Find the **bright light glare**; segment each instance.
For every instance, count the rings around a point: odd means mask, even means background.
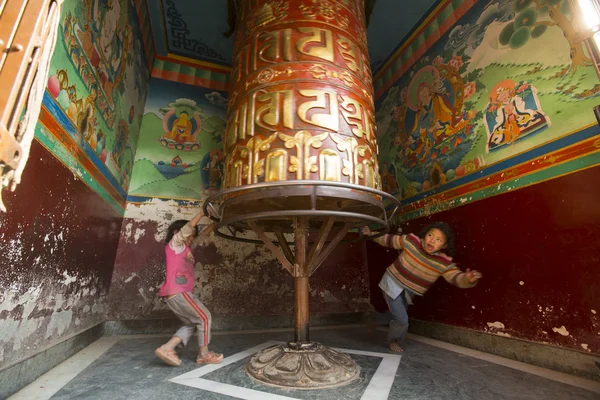
[[[587,29],[592,29],[600,25],[600,16],[598,12],[598,1],[590,0],[578,0],[579,5],[583,19],[584,24]]]

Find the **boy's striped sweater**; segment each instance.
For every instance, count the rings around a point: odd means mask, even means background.
[[[392,276],[399,281],[401,285],[409,289],[419,295],[423,295],[441,275],[445,280],[451,284],[460,288],[472,288],[477,283],[470,283],[465,272],[460,271],[452,261],[452,258],[443,253],[432,254],[428,254],[424,249],[420,238],[413,234],[399,236],[387,234],[373,240],[382,246],[391,247],[401,251],[397,259],[387,269]]]

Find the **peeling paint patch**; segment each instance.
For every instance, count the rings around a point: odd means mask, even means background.
[[[510,334],[503,332],[495,332],[494,334],[498,336],[509,337],[510,339],[511,335]]]
[[[11,261],[14,266],[22,262],[23,254],[23,244],[21,240],[21,231],[17,235],[16,239],[12,239],[8,241],[8,243],[4,245],[2,251],[7,259]]]
[[[62,275],[65,279],[61,282],[65,285],[68,285],[76,281],[77,279],[77,277],[75,276],[71,276],[69,275],[67,270],[65,270]]]
[[[505,325],[501,322],[497,321],[492,323],[489,322],[487,323],[488,327],[492,328],[501,329],[505,329]]]
[[[565,327],[564,325],[559,328],[554,327],[552,328],[553,332],[557,333],[563,336],[569,336],[569,332],[568,331]]]
[[[151,199],[153,200],[140,204],[128,203],[125,213],[125,218],[129,218],[138,221],[149,221],[156,222],[158,226],[154,235],[156,242],[163,242],[167,228],[172,223],[174,219],[192,219],[199,210],[197,207],[181,207],[176,201],[172,200],[165,201],[160,199]],[[203,217],[199,224],[208,224],[213,222],[209,218]],[[130,239],[132,231],[129,227],[130,223],[126,226],[130,230],[126,232],[126,237]],[[177,209],[177,213],[173,212]]]
[[[591,312],[592,314],[596,315],[597,314],[596,310],[592,309]]]
[[[326,290],[322,292],[321,291],[320,295],[326,303],[327,302],[333,302],[337,303],[341,301],[335,297],[330,291]]]
[[[135,272],[131,274],[128,278],[123,281],[126,283],[127,283],[131,282],[134,278],[138,276]]]
[[[130,221],[125,227],[125,238],[128,239],[131,237],[133,224]]]
[[[50,338],[53,334],[61,335],[68,329],[70,325],[72,320],[73,314],[71,310],[62,311],[56,312],[52,315],[46,331],[45,338],[46,339]]]
[[[519,284],[520,285],[522,286],[526,283],[524,281],[520,281]]]
[[[580,346],[585,350],[589,352],[591,352],[591,351],[588,346],[588,344],[582,343]]]
[[[137,244],[139,239],[145,234],[145,229],[136,228],[135,234],[134,236],[134,240],[135,244]]]
[[[148,301],[148,300],[145,294],[144,295],[144,291],[143,288],[139,288],[138,291],[144,300],[144,301]]]

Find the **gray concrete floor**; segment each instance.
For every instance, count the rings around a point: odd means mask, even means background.
[[[105,337],[45,375],[15,395],[10,399],[92,399],[96,400],[135,399],[236,399],[354,399],[457,399],[497,400],[502,399],[600,399],[600,383],[577,378],[424,338],[412,336],[406,342],[401,356],[392,355],[385,345],[385,331],[368,331],[364,326],[326,329],[312,329],[310,338],[333,347],[350,350],[350,354],[361,367],[361,378],[348,386],[335,389],[305,391],[280,389],[264,386],[250,379],[244,371],[244,366],[254,352],[253,348],[271,341],[288,341],[294,335],[288,331],[245,332],[214,334],[210,348],[225,354],[223,365],[200,368],[193,363],[198,349],[192,342],[179,354],[183,361],[181,367],[168,367],[155,358],[153,350],[167,339],[163,336],[133,336]]]

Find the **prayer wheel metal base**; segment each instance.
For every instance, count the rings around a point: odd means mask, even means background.
[[[322,389],[340,387],[351,383],[360,377],[360,368],[350,356],[315,342],[307,343],[290,342],[286,344],[271,346],[257,353],[246,366],[246,371],[250,377],[266,385],[278,387],[298,389]]]
[[[316,181],[290,181],[258,184],[224,190],[208,199],[204,205],[205,213],[216,221],[215,233],[221,237],[246,242],[263,242],[294,278],[294,317],[295,341],[282,345],[272,346],[257,353],[246,366],[247,375],[264,384],[291,389],[322,389],[342,386],[352,382],[360,376],[360,368],[350,356],[309,340],[309,278],[351,229],[373,224],[381,228],[380,234],[387,232],[390,218],[384,206],[384,199],[390,200],[397,210],[398,200],[386,193],[371,188],[344,183]]]

